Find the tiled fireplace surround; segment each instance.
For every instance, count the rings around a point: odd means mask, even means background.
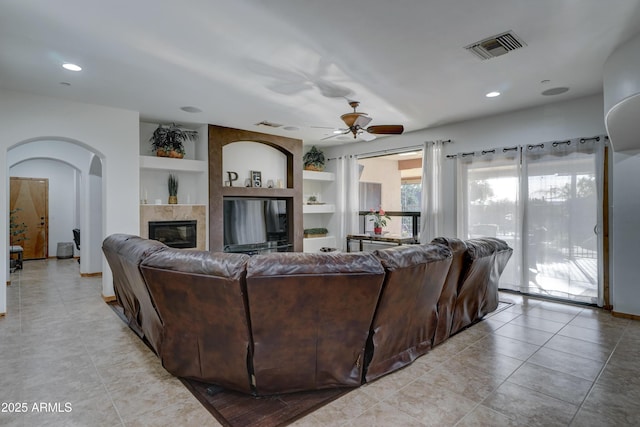
[[[200,250],[206,250],[206,235],[207,231],[206,210],[206,205],[140,205],[140,221],[141,227],[140,232],[140,236],[147,239],[149,235],[149,221],[169,221],[192,220],[196,220],[197,224],[197,244],[196,248]]]

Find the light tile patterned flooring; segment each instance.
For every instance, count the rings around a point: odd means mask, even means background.
[[[297,427],[326,426],[603,426],[640,425],[640,322],[616,318],[599,310],[501,294],[501,300],[515,303],[446,341],[408,367],[353,391],[295,423]],[[27,414],[0,412],[0,426],[215,426],[219,425],[178,380],[164,371],[157,359],[100,298],[101,283],[99,278],[79,278],[76,260],[25,261],[25,269],[11,275],[12,285],[8,287],[8,315],[0,320],[0,401],[8,411],[10,403],[23,402],[27,404]],[[35,412],[32,404],[41,402],[58,405],[63,409],[66,402],[71,404],[71,412]]]

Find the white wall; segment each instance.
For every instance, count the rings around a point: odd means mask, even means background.
[[[0,276],[10,280],[8,265],[8,193],[9,185],[7,165],[7,150],[17,144],[40,139],[61,139],[82,145],[99,155],[103,163],[102,192],[103,217],[102,238],[114,233],[139,234],[139,116],[137,112],[86,104],[16,92],[0,90],[0,181],[0,185],[5,189],[4,196],[0,196],[0,224],[5,224],[5,232],[0,234],[0,255],[5,261],[0,263]],[[103,257],[103,296],[113,296],[113,278]],[[6,289],[0,287],[0,313],[6,312]]]
[[[640,186],[638,182],[640,178],[640,151],[628,151],[621,153],[614,153],[612,204],[610,211],[613,228],[611,235],[612,245],[612,263],[611,280],[613,284],[612,289],[612,304],[616,312],[640,315],[640,282],[638,278],[638,242],[640,242]]]
[[[35,159],[22,162],[10,168],[10,177],[48,178],[48,214],[49,222],[48,245],[48,256],[52,257],[57,255],[57,243],[62,242],[73,242],[72,231],[76,224],[75,208],[77,195],[75,190],[76,170],[67,164],[58,161],[45,159]]]

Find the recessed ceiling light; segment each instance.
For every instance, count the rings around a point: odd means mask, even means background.
[[[547,84],[551,82],[549,79],[544,79],[546,80],[543,80],[539,83],[543,84]]]
[[[501,93],[496,91],[494,91],[487,93],[485,96],[489,98],[491,98],[496,97],[501,95]]]
[[[569,87],[556,87],[543,91],[541,94],[545,96],[549,96],[558,95],[566,92],[569,91]]]
[[[340,134],[344,132],[340,130],[339,130],[335,130],[334,129],[333,134]]]
[[[190,113],[198,113],[202,112],[202,110],[196,107],[192,106],[184,106],[179,108],[182,109],[180,110]]]
[[[299,128],[295,126],[287,126],[283,127],[284,130],[291,131],[295,131],[299,130]]]
[[[71,71],[81,71],[82,69],[81,67],[75,64],[71,63],[65,63],[61,66],[64,68]]]
[[[67,86],[71,86],[71,83],[67,82],[60,82],[60,85]]]

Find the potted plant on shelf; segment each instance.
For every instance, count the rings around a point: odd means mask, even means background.
[[[326,237],[327,233],[328,235],[328,230],[325,228],[310,228],[308,229],[304,229],[304,237],[307,238]]]
[[[193,130],[184,130],[174,123],[167,126],[160,124],[154,131],[150,139],[152,150],[160,157],[183,158],[185,153],[184,142],[189,141],[195,141],[198,137],[198,132]]]
[[[382,227],[385,227],[387,224],[387,220],[390,220],[390,216],[381,208],[376,212],[372,207],[368,216],[370,221],[373,221],[374,229],[374,234],[378,235],[382,234]]]
[[[323,152],[319,150],[313,145],[310,150],[303,155],[304,168],[305,170],[316,171],[323,171],[325,167],[325,158]]]
[[[168,181],[168,191],[169,193],[168,204],[177,204],[178,202],[177,198],[178,188],[178,181],[177,176],[173,175],[174,174],[169,174]]]

